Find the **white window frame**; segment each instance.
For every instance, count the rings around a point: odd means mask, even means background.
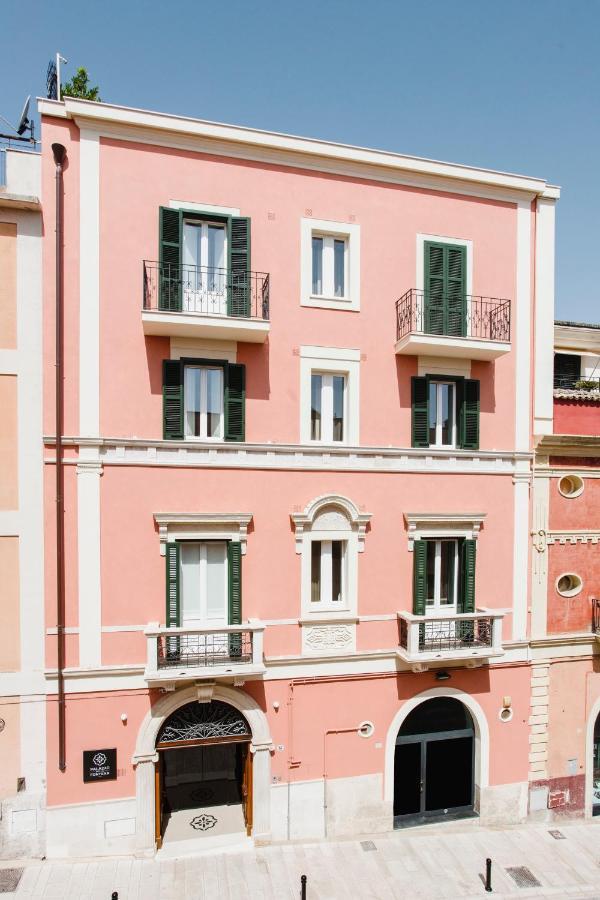
[[[219,366],[184,364],[183,392],[184,436],[185,441],[220,442],[224,441],[225,417],[225,377],[223,368]],[[204,373],[210,370],[221,371],[222,393],[219,434],[215,436],[207,436],[207,410],[208,388],[208,378]],[[186,380],[186,374],[189,369],[200,369],[200,435],[187,434],[187,414],[186,399],[187,395]]]
[[[296,551],[301,557],[301,622],[356,620],[358,596],[358,558],[364,547],[366,528],[372,514],[360,512],[352,501],[340,495],[322,495],[309,503],[303,513],[296,513],[291,516],[295,529]],[[341,601],[318,603],[312,601],[312,544],[314,540],[323,541],[345,541],[343,568],[343,595]]]
[[[310,543],[311,571],[311,606],[314,611],[330,610],[334,611],[347,609],[346,600],[348,579],[346,570],[348,554],[347,540],[332,537],[322,538],[312,535]],[[335,540],[342,544],[341,567],[341,594],[339,600],[334,600],[332,596],[333,585],[332,546]],[[312,561],[313,557],[312,550],[315,542],[321,543],[320,564],[320,598],[316,602],[312,597]]]
[[[360,225],[309,218],[301,218],[301,305],[318,308],[360,311]],[[333,268],[333,243],[336,239],[345,241],[344,296],[339,298],[334,295]],[[312,237],[324,237],[323,280],[324,293],[319,295],[313,294]],[[326,279],[326,267],[330,274],[330,279]],[[330,265],[326,258],[331,255]]]
[[[313,230],[311,237],[311,296],[316,299],[334,299],[338,301],[345,301],[349,292],[349,242],[347,236],[322,234]],[[316,238],[322,242],[322,289],[320,293],[314,290],[314,267],[313,242]],[[343,293],[339,295],[335,293],[335,242],[341,242],[343,246],[344,263],[343,270]]]
[[[227,542],[217,539],[213,541],[205,540],[187,540],[179,541],[180,549],[180,578],[181,592],[180,603],[182,627],[186,627],[184,620],[185,593],[183,587],[184,583],[183,570],[183,546],[195,545],[200,547],[198,579],[199,583],[200,605],[200,614],[198,620],[190,620],[190,627],[196,627],[214,624],[228,624],[228,565]],[[208,590],[207,585],[207,572],[208,568],[207,557],[207,546],[214,543],[224,546],[223,565],[224,572],[223,583],[223,592],[222,603],[223,615],[218,617],[209,617],[207,611]]]
[[[318,370],[311,370],[311,443],[344,444],[347,427],[348,417],[347,413],[348,377],[347,372],[322,372]],[[342,427],[342,440],[333,440],[333,410],[334,406],[333,397],[333,380],[336,376],[344,379],[343,394]],[[312,376],[320,376],[322,380],[321,391],[321,438],[312,438]]]
[[[304,444],[340,447],[348,445],[357,446],[359,442],[359,384],[360,350],[309,346],[301,346],[300,351],[300,441]],[[342,375],[346,376],[344,404],[344,441],[316,441],[311,439],[311,380],[313,372],[317,374],[325,374]]]
[[[429,443],[429,448],[446,449],[453,449],[457,447],[457,387],[456,382],[449,380],[434,378],[430,378],[428,385],[428,391],[431,383],[436,385],[436,435],[434,443]],[[442,443],[441,439],[442,425],[442,392],[437,389],[438,385],[449,385],[453,387],[452,394],[453,399],[452,404],[453,408],[452,413],[452,431],[451,442],[447,444]],[[429,412],[429,396],[428,398],[428,414]],[[429,432],[429,420],[428,422],[428,434]]]
[[[427,539],[427,544],[435,546],[434,575],[434,597],[430,598],[426,596],[426,615],[438,616],[445,613],[452,615],[456,614],[458,606],[458,579],[459,557],[458,548],[459,538],[455,537],[440,537]],[[454,602],[441,604],[441,547],[442,541],[452,542],[454,546],[454,569],[453,578],[454,582],[453,589]]]

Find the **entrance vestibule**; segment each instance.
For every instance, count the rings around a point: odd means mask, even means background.
[[[249,725],[239,711],[219,700],[208,703],[191,702],[182,707],[166,720],[159,734],[156,746],[158,757],[155,768],[156,842],[159,847],[166,842],[198,839],[205,835],[251,834],[252,825],[252,760]]]
[[[417,706],[406,718],[397,735],[394,762],[394,827],[400,827],[438,817],[442,818],[459,817],[474,814],[474,725],[469,711],[459,700],[447,697],[434,697]]]

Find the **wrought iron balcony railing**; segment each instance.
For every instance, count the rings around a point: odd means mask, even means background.
[[[600,599],[596,598],[592,598],[592,632],[596,634],[600,638]]]
[[[410,289],[396,301],[397,342],[411,333],[468,338],[510,343],[511,325],[511,302],[507,300],[470,295],[455,297],[435,294],[422,290]]]
[[[263,640],[264,626],[259,623],[241,625],[197,628],[169,628],[161,626],[151,626],[145,630],[147,641],[147,657],[146,680],[170,680],[181,676],[197,677],[204,672],[213,675],[253,670],[260,671],[263,665]]]
[[[600,377],[588,377],[579,375],[559,374],[555,373],[553,381],[554,389],[592,391],[600,391]]]
[[[243,275],[236,274],[227,269],[202,266],[164,264],[145,260],[143,264],[143,309],[164,312],[186,313],[194,315],[248,318],[269,322],[269,274],[259,272],[249,272]]]
[[[399,624],[399,641],[400,655],[407,661],[412,662],[495,656],[502,654],[502,627],[503,613],[498,613],[487,610],[479,610],[474,613],[440,616],[419,616],[403,612],[398,612]]]

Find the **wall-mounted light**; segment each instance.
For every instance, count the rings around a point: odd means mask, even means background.
[[[280,705],[279,701],[274,701],[272,705],[274,710],[277,711],[279,710],[280,706]]]
[[[124,725],[127,722],[128,718],[128,717],[127,713],[123,712],[120,717],[121,720]]]
[[[443,681],[450,680],[451,677],[449,673],[445,670],[438,670],[435,675],[435,679],[438,681]]]

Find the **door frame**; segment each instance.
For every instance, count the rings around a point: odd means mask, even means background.
[[[399,815],[394,815],[394,828],[438,818],[446,820],[454,818],[460,818],[470,814],[477,815],[475,808],[475,727],[441,732],[430,732],[403,736],[397,735],[396,745],[420,744],[420,790],[421,808],[418,812]],[[427,745],[436,741],[444,740],[463,739],[467,737],[471,738],[471,803],[464,806],[452,807],[452,813],[443,813],[443,807],[433,810],[424,809],[427,786],[426,763]]]

